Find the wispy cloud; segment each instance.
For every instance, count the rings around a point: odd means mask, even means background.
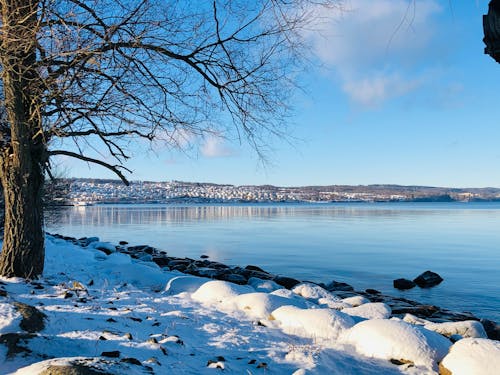
[[[436,36],[436,16],[443,10],[436,0],[352,0],[344,2],[344,6],[319,15],[316,27],[319,31],[308,35],[313,44],[315,53],[324,65],[334,70],[344,92],[354,101],[366,106],[377,105],[390,98],[407,94],[425,83],[426,69],[422,69],[435,51],[431,47]]]
[[[234,153],[232,149],[228,147],[223,138],[219,137],[215,135],[211,135],[206,137],[200,147],[200,151],[203,156],[209,158],[223,157],[232,156]]]

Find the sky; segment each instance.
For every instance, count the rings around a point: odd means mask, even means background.
[[[221,183],[289,186],[347,184],[351,185],[390,184],[459,187],[500,187],[500,65],[484,53],[482,15],[487,13],[487,0],[351,0],[345,1],[343,11],[322,12],[323,18],[317,32],[304,35],[311,44],[313,65],[300,78],[305,91],[298,91],[290,104],[294,110],[289,120],[291,132],[288,140],[270,139],[266,162],[262,163],[257,154],[246,143],[230,142],[221,138],[208,137],[196,149],[186,152],[172,151],[159,144],[149,147],[141,143],[133,147],[133,157],[125,164],[133,173],[126,176],[131,180],[146,180],[159,181],[174,180]],[[111,171],[74,160],[65,160],[58,167],[67,177],[116,178]]]

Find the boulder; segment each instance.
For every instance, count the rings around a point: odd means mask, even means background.
[[[482,324],[484,328],[489,339],[500,341],[500,324],[499,326],[496,322],[486,319],[481,319],[480,321]]]
[[[354,291],[354,288],[350,285],[346,283],[342,282],[337,282],[339,281],[332,280],[330,283],[325,286],[325,290],[326,289],[329,291]]]
[[[300,281],[296,279],[290,277],[282,276],[276,276],[273,280],[278,284],[286,288],[286,289],[290,289],[300,283]]]
[[[243,285],[247,284],[247,278],[239,274],[231,273],[227,274],[224,274],[220,276],[220,279],[223,280],[238,284]]]
[[[45,327],[45,323],[46,315],[34,307],[23,303],[18,302],[14,302],[15,307],[21,315],[22,319],[20,324],[20,328],[29,333],[34,333],[43,330]]]
[[[265,271],[261,268],[257,266],[251,265],[247,265],[245,268],[246,270],[262,272],[263,273],[268,273]]]
[[[438,274],[428,270],[419,275],[418,277],[413,280],[419,287],[424,288],[429,288],[435,286],[439,284],[443,281],[443,278]]]
[[[401,278],[393,280],[393,284],[394,288],[402,290],[407,290],[412,288],[415,287],[416,283],[410,280],[402,278]]]

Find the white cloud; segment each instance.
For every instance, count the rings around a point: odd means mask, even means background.
[[[226,145],[223,138],[214,135],[210,135],[204,139],[204,141],[200,148],[200,151],[203,156],[209,158],[224,157],[233,155],[233,151]]]
[[[443,10],[436,0],[352,0],[343,2],[343,7],[332,9],[319,15],[316,25],[317,32],[309,32],[307,36],[312,43],[316,55],[326,66],[333,69],[340,80],[344,91],[354,101],[364,105],[378,104],[389,98],[405,94],[419,87],[424,81],[427,72],[422,67],[436,51],[432,48],[436,34],[435,16]]]

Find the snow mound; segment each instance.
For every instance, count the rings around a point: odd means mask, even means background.
[[[449,352],[440,364],[440,370],[445,374],[444,368],[454,375],[469,375],[474,374],[489,375],[498,374],[500,367],[500,342],[482,338],[466,338],[456,342],[451,348]]]
[[[237,296],[227,302],[227,306],[232,305],[241,310],[251,317],[256,318],[262,318],[267,319],[273,311],[282,306],[294,306],[302,308],[307,308],[305,301],[301,301],[297,299],[292,299],[265,293],[258,292],[256,293],[248,293]]]
[[[272,292],[279,289],[282,289],[282,286],[271,280],[264,280],[259,278],[253,277],[252,277],[248,279],[248,285],[252,286],[257,292]]]
[[[95,241],[90,243],[89,247],[100,250],[108,251],[112,253],[116,252],[116,246],[108,242]]]
[[[310,283],[304,282],[306,283],[301,283],[296,286],[292,288],[292,292],[315,303],[319,305],[324,305],[330,308],[337,309],[339,310],[346,307],[351,307],[340,299],[329,292],[320,286]]]
[[[405,362],[410,362],[416,365],[436,370],[438,362],[446,355],[451,344],[451,342],[440,334],[433,332],[421,327],[409,324],[400,320],[367,320],[357,324],[349,330],[343,338],[345,342],[354,346],[358,353],[371,357],[389,360],[393,359]]]
[[[174,295],[185,292],[193,293],[202,285],[210,280],[210,279],[193,276],[176,276],[169,280],[165,288],[165,292],[171,295]]]
[[[246,285],[242,285],[234,284],[229,282],[217,280],[207,282],[202,285],[191,295],[192,299],[199,302],[211,304],[212,303],[219,303],[228,300],[241,294],[256,292],[252,287]]]
[[[304,309],[294,306],[282,306],[272,312],[272,318],[277,321],[284,332],[290,334],[311,338],[336,339],[343,332],[354,325],[354,320],[348,315],[338,311],[329,309]]]
[[[366,303],[356,307],[345,308],[341,310],[343,312],[349,315],[359,317],[366,319],[386,319],[390,317],[392,312],[391,308],[384,303],[377,302],[379,303]]]
[[[350,297],[344,298],[342,300],[343,302],[348,304],[352,306],[352,307],[356,307],[366,303],[368,303],[371,301],[365,297],[361,296],[352,296],[354,297]]]
[[[437,323],[425,320],[414,316],[410,314],[406,314],[403,319],[406,322],[413,324],[423,325],[427,329],[441,334],[448,337],[455,335],[459,335],[463,338],[487,338],[487,334],[485,331],[483,326],[480,322],[471,320],[467,321]]]

